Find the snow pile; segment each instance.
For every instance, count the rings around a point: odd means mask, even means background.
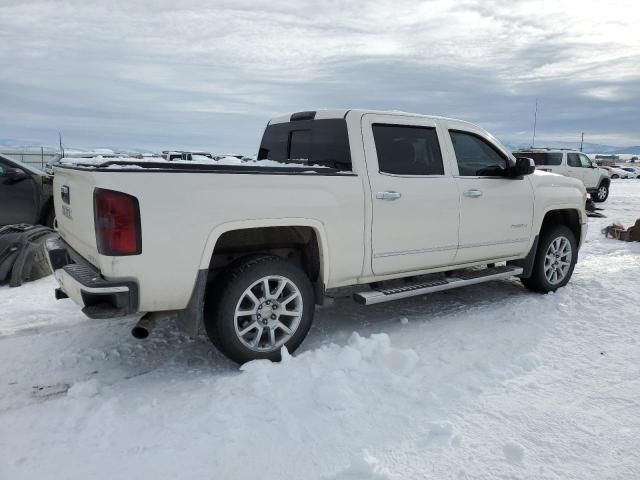
[[[391,478],[387,472],[380,466],[380,462],[372,455],[365,451],[362,455],[354,456],[348,467],[333,475],[323,477],[323,480],[388,480]]]
[[[392,348],[388,335],[381,333],[365,339],[355,332],[344,347],[332,343],[313,351],[304,353],[294,359],[285,356],[285,360],[279,364],[266,361],[254,361],[246,364],[240,368],[245,374],[244,384],[249,384],[252,392],[268,407],[276,408],[282,397],[295,397],[300,405],[315,405],[317,409],[340,411],[349,411],[359,397],[370,395],[364,392],[372,390],[378,391],[403,385],[408,389],[411,375],[420,359],[415,351]],[[372,385],[370,381],[371,376],[376,376],[376,384]]]

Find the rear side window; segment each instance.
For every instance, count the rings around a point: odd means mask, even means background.
[[[372,128],[376,149],[380,172],[399,175],[444,175],[442,156],[435,128],[398,125],[374,124]]]
[[[320,120],[302,120],[269,125],[265,130],[259,150],[258,159],[268,159],[286,163],[305,163],[329,167],[347,171],[351,171],[351,161],[346,121],[342,119],[322,119]]]
[[[507,172],[507,159],[485,140],[469,132],[451,130],[450,134],[456,157],[460,176],[505,176]]]
[[[568,166],[577,167],[581,167],[581,164],[580,159],[578,154],[574,153],[568,153],[567,156],[567,162]]]
[[[535,164],[539,166],[554,166],[561,165],[562,161],[563,154],[557,152],[553,153],[541,152],[514,152],[514,156],[519,157],[524,157],[533,159]]]

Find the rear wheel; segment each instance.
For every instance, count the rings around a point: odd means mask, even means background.
[[[311,325],[315,309],[312,285],[304,271],[292,262],[277,256],[259,255],[243,259],[230,268],[216,280],[208,293],[205,309],[205,329],[210,339],[219,350],[232,360],[241,363],[256,359],[280,360],[280,352],[283,345],[291,352],[295,351],[304,339]]]
[[[521,279],[522,283],[529,289],[538,292],[545,293],[556,290],[566,285],[571,278],[577,259],[577,248],[575,236],[569,228],[563,225],[557,225],[549,228],[543,233],[537,250],[531,277],[526,279]]]
[[[621,177],[617,174],[614,174],[610,177],[613,179],[618,179]]]
[[[606,183],[601,183],[595,193],[592,197],[593,201],[598,203],[603,202],[608,198],[609,192],[609,185]]]

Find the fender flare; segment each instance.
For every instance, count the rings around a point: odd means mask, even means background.
[[[326,233],[324,223],[316,219],[302,218],[297,218],[278,218],[256,219],[228,222],[220,224],[212,229],[207,238],[203,251],[200,263],[200,269],[208,269],[216,245],[220,237],[225,233],[230,231],[247,229],[249,228],[294,226],[303,227],[309,227],[313,229],[316,235],[318,242],[318,247],[320,258],[320,277],[325,285],[325,287],[330,277],[330,257],[329,244]]]

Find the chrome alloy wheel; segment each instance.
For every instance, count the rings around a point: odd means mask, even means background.
[[[236,305],[234,323],[236,335],[243,345],[256,352],[271,352],[277,350],[294,335],[300,323],[303,313],[303,300],[299,288],[289,279],[283,276],[271,275],[259,279],[244,291]]]
[[[600,186],[597,192],[598,199],[603,200],[606,198],[608,190],[606,186],[602,185],[603,186]]]
[[[568,239],[563,236],[559,236],[551,242],[545,254],[544,265],[544,274],[548,282],[553,285],[561,283],[565,278],[570,269],[572,258],[572,248]]]

